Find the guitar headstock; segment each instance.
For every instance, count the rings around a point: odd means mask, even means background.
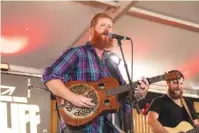
[[[184,77],[182,73],[180,71],[176,70],[173,70],[169,71],[169,72],[162,75],[154,76],[156,77],[147,78],[147,79],[149,83],[150,84],[158,82],[164,80],[169,81],[176,80],[182,78],[184,79]]]
[[[181,78],[184,78],[184,75],[182,74],[183,73],[178,70],[172,70],[164,74],[164,80],[168,81],[177,80]]]

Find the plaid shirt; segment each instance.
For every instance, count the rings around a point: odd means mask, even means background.
[[[94,82],[102,78],[111,76],[111,74],[105,64],[105,53],[100,61],[99,57],[98,57],[94,48],[90,43],[91,42],[87,42],[87,44],[83,46],[72,48],[63,53],[51,66],[51,67],[46,68],[43,74],[42,78],[42,82],[46,83],[50,80],[55,79],[59,79],[63,82],[65,83],[69,81],[77,81],[75,80]],[[90,125],[87,125],[79,131],[82,133],[103,133],[104,121],[104,116],[102,115],[96,118]],[[120,106],[124,109],[126,115],[125,116],[125,121],[123,121],[125,125],[129,125],[129,114],[130,107],[128,104],[124,104]],[[119,67],[115,67],[117,73],[119,77],[119,84],[122,85],[126,83],[122,77],[122,76],[118,68]],[[136,92],[136,96],[138,100],[142,99],[146,96],[140,95],[141,94]],[[108,115],[108,116],[110,120],[110,115]],[[116,123],[119,127],[118,123]]]
[[[42,82],[46,83],[50,80],[55,79],[59,79],[63,81],[65,83],[72,80],[77,81],[75,80],[90,81],[96,81],[104,77],[106,77],[111,76],[111,75],[107,68],[105,64],[104,53],[102,59],[100,60],[96,53],[95,49],[94,49],[93,45],[91,45],[89,41],[87,44],[83,46],[72,48],[63,53],[52,65],[52,66],[47,68],[44,72],[42,78]],[[81,129],[81,133],[101,133],[103,132],[104,120],[104,116],[99,116],[89,125],[88,125]],[[120,84],[124,84],[125,82],[122,77],[118,69],[117,67],[117,69],[120,79]]]

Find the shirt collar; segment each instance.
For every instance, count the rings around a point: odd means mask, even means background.
[[[88,50],[91,51],[89,50],[96,52],[95,48],[91,43],[89,40],[86,44]],[[104,50],[103,55],[102,55],[104,59],[105,55],[106,57],[109,52],[110,54],[110,51],[108,50]]]
[[[88,50],[91,50],[95,51],[95,48],[94,47],[90,42],[89,40],[86,44]]]

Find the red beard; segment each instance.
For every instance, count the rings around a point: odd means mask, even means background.
[[[170,97],[175,100],[178,99],[182,98],[183,92],[183,91],[177,88],[175,89],[170,89],[168,90],[169,94]],[[180,92],[177,93],[174,91],[178,90]]]
[[[95,48],[97,48],[101,50],[108,49],[112,47],[113,47],[113,39],[108,37],[108,36],[103,35],[99,33],[95,30],[94,29],[94,34],[92,38],[91,39],[91,44],[93,44]]]

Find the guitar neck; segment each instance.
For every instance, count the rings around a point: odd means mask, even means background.
[[[128,84],[121,86],[120,86],[117,88],[112,88],[107,90],[107,95],[109,96],[113,96],[121,94],[125,92],[131,91],[133,89],[138,88],[136,87],[140,84],[139,83],[137,80],[136,82],[132,82],[132,84]],[[163,74],[164,75],[154,76],[156,77],[147,78],[147,79],[149,83],[150,84],[158,82],[164,80],[165,75]]]

